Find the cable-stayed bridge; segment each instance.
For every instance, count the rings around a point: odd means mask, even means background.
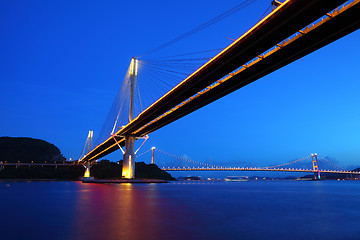
[[[284,66],[360,28],[360,0],[349,1],[339,0],[287,0],[282,3],[278,2],[277,7],[254,26],[230,45],[213,57],[187,59],[186,63],[179,64],[179,60],[170,57],[166,63],[159,61],[149,61],[138,58],[133,58],[119,91],[119,97],[115,102],[108,118],[113,120],[111,126],[103,129],[102,134],[105,138],[100,140],[95,147],[81,156],[79,162],[85,166],[88,173],[92,163],[98,159],[116,150],[121,149],[124,155],[123,170],[123,178],[134,178],[134,167],[136,150],[134,144],[136,139],[143,138],[158,129],[216,100]],[[181,79],[180,83],[170,87],[166,93],[154,98],[154,102],[145,104],[139,100],[143,94],[138,84],[142,75],[144,79],[161,82],[166,85],[169,79]],[[183,72],[196,66],[195,61],[210,59],[188,74]],[[170,66],[174,66],[181,70],[165,69]],[[147,67],[153,70],[151,72],[141,71]],[[147,86],[154,92],[157,91],[151,86]],[[125,151],[121,148],[125,146]]]

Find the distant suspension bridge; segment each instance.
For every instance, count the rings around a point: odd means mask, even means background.
[[[139,162],[140,161],[148,162],[149,156],[151,152],[151,164],[155,164],[165,171],[260,171],[285,172],[314,173],[314,179],[321,179],[321,173],[344,174],[355,174],[359,176],[360,172],[353,171],[344,169],[326,158],[318,156],[318,154],[312,154],[305,157],[284,163],[264,167],[248,166],[220,166],[216,164],[199,162],[188,158],[179,156],[154,147],[136,156]],[[31,162],[27,163],[19,162],[16,163],[0,162],[0,171],[4,169],[7,166],[12,166],[16,168],[21,167],[31,167],[35,166],[48,167],[54,167],[55,169],[60,166],[64,167],[68,166],[81,165],[76,161],[72,162],[64,161],[55,162],[47,162],[39,163]],[[312,168],[299,167],[306,165],[312,165]],[[95,160],[93,164],[98,163]],[[320,163],[322,167],[318,167]]]
[[[320,179],[320,173],[347,174],[360,174],[360,172],[357,172],[343,169],[324,157],[319,157],[316,153],[307,156],[303,158],[288,162],[265,167],[256,167],[252,166],[247,167],[233,166],[220,166],[209,163],[203,163],[191,160],[187,158],[181,157],[153,147],[150,149],[136,156],[139,159],[144,159],[151,151],[151,163],[155,165],[155,151],[157,156],[158,155],[156,164],[163,170],[168,171],[262,171],[285,172],[293,172],[314,173],[315,179]],[[312,168],[294,167],[290,167],[295,165],[299,165],[312,164]],[[171,166],[169,165],[179,164],[181,162],[183,166]],[[324,167],[322,168],[319,167],[319,163]],[[326,165],[329,169],[325,169]],[[309,161],[311,158],[311,162]]]

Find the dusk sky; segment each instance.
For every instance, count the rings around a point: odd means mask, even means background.
[[[0,136],[39,138],[55,144],[66,158],[78,159],[89,130],[94,130],[95,139],[100,131],[132,57],[140,55],[206,22],[240,3],[234,0],[221,1],[185,0],[178,2],[160,0],[156,1],[25,1],[2,1],[0,9],[0,113]],[[360,165],[360,73],[359,54],[360,31],[357,31],[181,119],[150,134],[150,138],[139,152],[143,152],[153,146],[179,156],[186,156],[197,162],[225,163],[240,166],[246,163],[261,166],[287,162],[316,152],[323,157],[328,156],[335,160],[339,166],[354,168]],[[255,24],[270,5],[271,0],[258,0],[244,9],[194,35],[157,53],[156,56],[165,56],[220,48],[224,48]],[[122,159],[122,153],[118,151],[106,157],[114,161]]]

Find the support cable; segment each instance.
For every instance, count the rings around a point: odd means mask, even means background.
[[[318,156],[318,160],[319,160],[324,163],[331,166],[343,171],[345,171],[345,169],[340,167],[341,166],[338,166],[335,164],[331,162],[325,158],[321,157]]]
[[[303,158],[292,161],[287,163],[275,165],[266,167],[264,168],[276,168],[288,165],[295,163],[297,163],[305,160],[311,157],[311,155],[310,155],[308,156],[307,156]]]
[[[192,163],[206,166],[211,167],[215,167],[219,168],[220,167],[210,164],[209,164],[198,162],[188,159],[174,155],[166,152],[157,148],[154,150],[157,151],[161,153],[177,159]]]
[[[175,55],[159,57],[155,58],[146,58],[146,60],[148,60],[153,61],[151,60],[165,59],[177,57],[181,57],[186,56],[199,54],[211,52],[217,51],[221,51],[225,49],[223,48],[219,48],[215,49],[209,50],[194,52],[188,53]]]
[[[240,10],[257,1],[258,0],[246,0],[227,11],[210,20],[203,24],[179,36],[145,53],[140,56],[141,57],[145,56],[158,51],[175,43],[196,33],[206,28],[235,13]]]
[[[151,149],[149,149],[144,152],[136,156],[136,158],[140,157],[145,154],[151,151]]]

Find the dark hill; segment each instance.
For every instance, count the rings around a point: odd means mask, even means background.
[[[29,163],[31,162],[38,163],[58,161],[65,161],[66,159],[62,155],[59,149],[55,146],[43,140],[21,137],[17,138],[7,137],[0,137],[0,162],[15,163],[19,161],[23,163]],[[6,166],[0,170],[0,179],[56,179],[77,180],[84,175],[84,167],[80,165],[60,166],[56,167],[52,166],[32,166],[24,165],[22,166]],[[121,178],[122,172],[122,160],[118,163],[111,162],[108,160],[103,160],[91,167],[91,176],[93,176],[97,179],[114,179]],[[160,169],[155,164],[146,164],[142,162],[135,162],[135,177],[140,179],[147,178],[157,179],[174,180],[172,176],[166,172]]]
[[[56,146],[43,140],[30,138],[20,137],[16,138],[10,137],[0,137],[0,161],[5,162],[5,161],[10,162],[29,162],[33,161],[34,163],[41,162],[63,161],[65,160],[60,151]]]

